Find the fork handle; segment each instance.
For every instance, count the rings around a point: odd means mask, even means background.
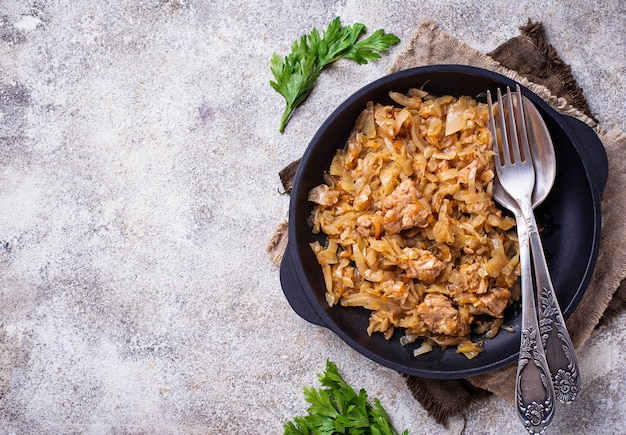
[[[529,226],[529,233],[537,290],[541,338],[549,366],[557,400],[563,403],[571,403],[576,397],[580,388],[580,373],[576,354],[561,311],[551,279],[534,215],[531,210],[530,214],[524,213]]]
[[[516,214],[519,248],[519,252],[521,275],[521,284],[522,324],[520,350],[518,361],[516,381],[516,403],[519,416],[530,434],[544,433],[554,414],[554,391],[546,358],[540,337],[539,324],[536,313],[532,277],[528,227],[525,224],[524,218],[517,210]]]

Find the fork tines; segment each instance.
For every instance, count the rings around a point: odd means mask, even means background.
[[[500,88],[497,89],[498,117],[498,123],[495,122],[494,111],[491,92],[487,91],[488,108],[490,120],[492,136],[493,136],[496,167],[517,162],[522,162],[531,157],[522,97],[520,86],[516,84],[516,90],[515,94],[516,104],[513,104],[513,96],[509,87],[507,86],[508,105],[504,106],[502,99],[502,93]]]

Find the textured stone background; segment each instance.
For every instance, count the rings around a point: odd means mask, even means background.
[[[269,57],[275,51],[284,56],[295,38],[315,27],[322,28],[338,14],[346,24],[362,22],[371,30],[381,27],[407,40],[420,19],[427,18],[475,48],[488,51],[515,35],[528,18],[544,23],[550,41],[573,70],[598,120],[606,127],[625,127],[626,7],[625,1],[531,0],[473,2],[468,0],[406,1],[286,1],[280,2],[151,0],[114,2],[1,0],[0,5],[0,433],[210,433],[265,434],[281,432],[283,423],[306,410],[301,385],[314,385],[327,357],[335,361],[348,381],[381,399],[397,427],[422,433],[519,433],[522,428],[511,405],[495,397],[471,408],[466,421],[454,417],[446,430],[436,424],[411,397],[399,375],[360,356],[328,331],[306,323],[293,313],[282,294],[277,269],[269,262],[264,248],[276,225],[287,215],[288,197],[281,195],[277,171],[301,154],[325,116],[354,91],[385,73],[402,43],[377,63],[361,66],[343,60],[324,73],[310,99],[297,112],[283,135],[276,132],[284,101],[270,87]],[[598,330],[580,356],[584,379],[581,397],[572,407],[559,409],[549,433],[624,433],[625,315]]]

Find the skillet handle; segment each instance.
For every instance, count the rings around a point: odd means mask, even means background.
[[[597,184],[598,191],[601,195],[606,185],[608,178],[608,158],[603,144],[593,129],[583,122],[571,116],[564,116],[566,122],[572,129],[579,140],[577,145],[580,145],[579,149],[586,153],[588,160],[591,164],[592,176],[595,180]]]
[[[288,243],[280,267],[280,279],[283,292],[293,310],[301,317],[309,322],[319,326],[326,327],[324,323],[314,309],[306,295],[295,270],[291,253],[290,245]]]

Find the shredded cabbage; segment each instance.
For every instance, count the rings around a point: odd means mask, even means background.
[[[457,351],[473,359],[482,349],[482,342],[472,342],[469,335],[480,324],[489,326],[481,331],[486,338],[493,338],[500,329],[505,308],[518,298],[519,255],[513,219],[503,215],[491,198],[494,174],[492,160],[491,135],[486,125],[488,117],[486,106],[469,97],[434,97],[422,90],[412,89],[405,94],[391,92],[390,96],[399,106],[368,103],[359,117],[344,148],[338,150],[325,177],[325,183],[312,189],[308,198],[315,204],[310,220],[313,232],[327,234],[325,247],[316,241],[311,246],[322,268],[328,305],[358,306],[371,310],[367,334],[381,333],[389,340],[398,327],[404,330],[403,344],[424,340],[415,356],[430,350],[432,345],[457,347]]]

